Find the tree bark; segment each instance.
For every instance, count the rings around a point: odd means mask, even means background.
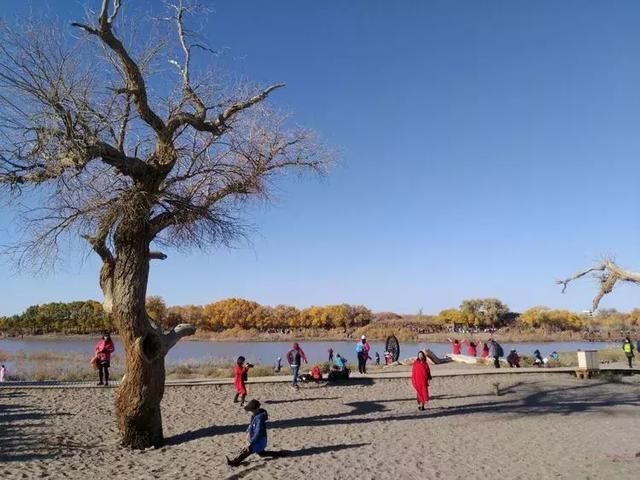
[[[127,349],[127,373],[119,389],[115,400],[117,423],[120,432],[122,445],[130,448],[139,449],[162,446],[164,440],[162,427],[161,408],[160,404],[164,393],[165,370],[163,354],[151,362],[143,358],[136,343],[132,349]]]
[[[116,252],[112,283],[113,293],[113,318],[119,330],[126,356],[126,374],[117,392],[115,400],[117,423],[121,436],[121,443],[129,448],[142,449],[161,446],[163,442],[162,424],[160,404],[164,392],[165,370],[164,362],[165,350],[161,332],[155,329],[148,318],[145,305],[149,268],[149,248],[146,230],[147,223],[145,218],[138,217],[129,220],[119,225],[114,240]]]

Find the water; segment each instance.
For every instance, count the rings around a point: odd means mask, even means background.
[[[245,356],[249,362],[257,364],[274,364],[277,357],[282,357],[284,365],[286,355],[293,342],[229,342],[181,341],[167,355],[167,364],[175,364],[187,362],[199,363],[212,361],[225,362],[233,362],[240,355]],[[0,340],[0,352],[11,354],[21,352],[84,353],[89,360],[93,355],[94,349],[97,339],[56,339]],[[511,349],[515,349],[522,354],[532,354],[534,350],[539,349],[544,357],[554,351],[600,350],[617,346],[617,343],[597,342],[549,342],[533,343],[501,343],[506,354]],[[355,349],[356,341],[300,341],[300,345],[306,354],[309,362],[317,362],[327,360],[329,348],[333,348],[335,353],[339,353],[352,363],[356,360]],[[408,342],[401,344],[400,358],[404,359],[415,355],[419,349],[429,348],[437,355],[441,357],[451,352],[451,346],[447,343]],[[382,360],[385,343],[373,341],[371,345],[370,356],[375,359],[375,352],[379,352]],[[121,357],[122,349],[119,340],[115,337],[116,354]],[[462,353],[467,353],[464,347]]]

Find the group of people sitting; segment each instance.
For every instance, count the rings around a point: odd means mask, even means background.
[[[333,364],[331,366],[326,379],[331,382],[342,380],[346,380],[349,378],[350,370],[347,366],[347,360],[339,354],[336,354]],[[318,365],[316,365],[308,372],[299,376],[300,380],[304,382],[319,382],[324,380],[322,373]]]
[[[559,361],[560,359],[559,354],[555,351],[550,354],[549,357],[543,357],[538,349],[536,349],[533,354],[534,364],[539,367],[546,367],[550,361]],[[506,359],[510,367],[520,368],[520,364],[521,358],[515,349],[512,349]]]

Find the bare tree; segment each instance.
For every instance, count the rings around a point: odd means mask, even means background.
[[[0,185],[15,198],[22,194],[26,236],[18,245],[21,261],[56,257],[61,240],[77,235],[85,239],[102,261],[99,279],[106,311],[111,312],[126,351],[126,374],[116,394],[117,422],[124,445],[140,449],[163,444],[161,407],[165,378],[164,356],[183,337],[194,333],[194,326],[182,323],[166,333],[148,317],[145,306],[150,259],[166,259],[166,254],[152,250],[153,245],[176,247],[227,245],[243,232],[240,214],[247,199],[268,196],[273,178],[292,170],[322,172],[330,157],[309,131],[286,127],[286,119],[269,109],[264,100],[284,84],[275,84],[261,90],[248,87],[224,89],[209,75],[195,74],[192,60],[195,49],[205,48],[185,25],[185,17],[196,8],[182,0],[168,6],[175,40],[173,50],[165,39],[145,46],[142,41],[126,45],[116,27],[123,10],[123,0],[102,0],[94,22],[72,23],[82,34],[76,39],[49,24],[0,27]]]
[[[633,272],[619,267],[613,260],[605,259],[599,264],[586,270],[580,272],[569,278],[562,280],[558,280],[557,283],[563,285],[562,293],[564,293],[569,283],[580,278],[593,274],[598,281],[600,286],[597,294],[593,300],[591,312],[595,312],[598,308],[600,302],[604,296],[612,292],[617,282],[640,284],[640,273]]]

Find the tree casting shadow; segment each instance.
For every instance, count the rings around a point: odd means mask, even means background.
[[[40,459],[47,459],[55,456],[55,448],[48,442],[49,432],[44,431],[47,427],[43,421],[50,417],[68,415],[64,413],[47,413],[24,404],[1,403],[0,408],[0,463],[9,462],[21,462]],[[17,392],[7,395],[3,393],[2,398],[19,398],[23,400],[31,396]]]

